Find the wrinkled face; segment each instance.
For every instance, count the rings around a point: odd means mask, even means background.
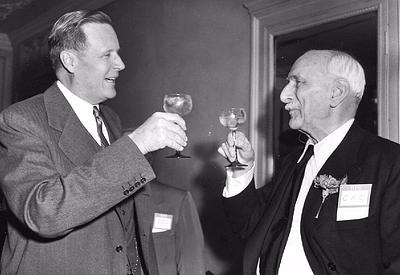
[[[290,116],[289,127],[293,129],[300,130],[310,135],[315,138],[320,135],[321,131],[323,132],[329,122],[330,110],[330,104],[329,100],[331,88],[334,79],[326,73],[327,55],[306,53],[297,60],[292,67],[288,77],[288,82],[282,91],[280,97],[281,101],[285,104],[285,108],[289,113]]]
[[[115,86],[115,82],[119,75],[119,71],[123,70],[125,66],[118,53],[119,49],[119,43],[114,29],[109,24],[87,23],[82,28],[87,38],[87,48],[77,53],[77,64],[75,69],[73,82],[75,93],[82,98],[92,104],[97,104],[111,98],[115,97],[116,93]]]

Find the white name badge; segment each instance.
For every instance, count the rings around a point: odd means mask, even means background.
[[[168,214],[156,213],[154,215],[154,219],[153,224],[152,233],[156,233],[163,232],[169,230],[171,230],[172,227],[173,215]]]
[[[360,219],[368,217],[369,213],[370,193],[371,195],[372,184],[345,184],[340,186],[339,193],[339,198],[337,212],[337,221],[341,221],[352,220]]]

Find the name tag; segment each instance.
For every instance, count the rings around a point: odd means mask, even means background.
[[[153,224],[152,233],[156,233],[163,232],[169,230],[171,230],[172,227],[173,215],[168,214],[156,213],[155,212],[154,217]]]
[[[339,198],[337,212],[337,221],[353,220],[360,219],[368,217],[369,211],[370,196],[372,187],[372,184],[346,184],[340,186],[339,193]]]

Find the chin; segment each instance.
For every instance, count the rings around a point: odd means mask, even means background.
[[[299,123],[301,122],[295,119],[291,119],[289,122],[289,127],[294,130],[299,130],[301,128],[302,124],[303,123]]]
[[[116,90],[114,89],[115,90],[111,90],[106,93],[106,95],[107,99],[111,99],[115,97],[116,95]]]

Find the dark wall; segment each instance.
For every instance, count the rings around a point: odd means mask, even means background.
[[[250,16],[240,0],[118,0],[102,9],[111,16],[120,41],[121,55],[127,68],[121,73],[117,83],[118,96],[109,103],[120,115],[124,127],[133,128],[138,126],[155,111],[162,111],[162,101],[164,93],[185,92],[191,94],[194,102],[193,111],[185,119],[187,124],[189,143],[184,152],[193,158],[180,160],[164,159],[173,152],[167,148],[154,154],[154,166],[158,178],[165,183],[190,190],[196,202],[200,214],[206,242],[207,269],[213,274],[228,275],[242,274],[238,271],[241,260],[242,242],[232,236],[223,215],[220,197],[225,177],[225,161],[217,155],[217,149],[228,133],[219,123],[218,114],[224,107],[235,106],[249,108],[250,46]],[[240,128],[248,133],[248,122]]]

